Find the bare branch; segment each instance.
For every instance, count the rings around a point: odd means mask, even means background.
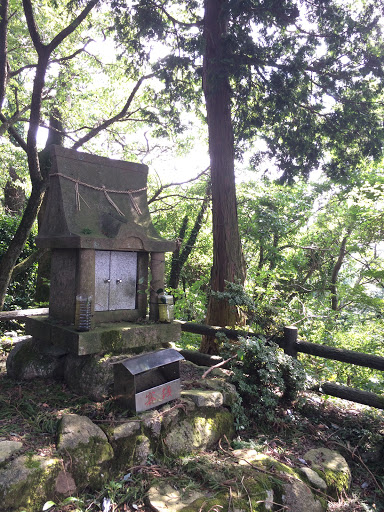
[[[23,0],[23,6],[27,24],[30,35],[35,48],[38,54],[40,53],[43,47],[41,40],[35,20],[33,12],[32,5],[30,0]]]
[[[187,180],[183,182],[173,183],[175,182],[169,183],[171,184],[161,185],[160,187],[152,196],[148,201],[148,205],[157,200],[159,200],[158,197],[165,189],[175,186],[179,186],[190,183],[197,180],[202,176],[208,172],[209,168],[210,167],[207,167],[195,177],[191,179]],[[172,196],[168,196],[166,197],[171,197],[176,196],[174,195]]]
[[[23,107],[21,111],[18,111],[13,114],[10,118],[6,118],[4,115],[0,117],[0,119],[2,123],[0,127],[0,136],[3,136],[14,124],[22,119],[22,115],[29,110],[29,105],[24,107]]]
[[[29,256],[19,263],[13,268],[12,275],[12,279],[13,279],[19,274],[25,271],[36,262],[40,260],[43,256],[43,255],[49,251],[50,250],[46,248],[42,248],[37,250],[31,254]]]
[[[126,115],[131,104],[138,90],[143,82],[144,81],[155,76],[155,72],[142,77],[138,80],[131,93],[127,101],[122,109],[119,113],[105,121],[98,126],[93,128],[90,132],[76,142],[72,147],[72,149],[77,149],[97,135],[100,131],[104,130],[111,125],[116,122],[122,119]]]
[[[64,29],[57,35],[55,37],[48,46],[50,54],[60,45],[62,41],[75,31],[78,26],[82,23],[89,13],[97,4],[100,0],[91,0],[86,6],[80,14],[73,20],[71,24]]]

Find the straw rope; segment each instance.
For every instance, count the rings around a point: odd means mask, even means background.
[[[147,186],[136,190],[123,190],[107,189],[104,185],[100,187],[88,184],[77,179],[68,176],[61,173],[57,173],[50,175],[64,178],[75,183],[75,195],[76,207],[79,212],[80,210],[80,199],[82,199],[86,205],[90,208],[90,207],[83,197],[79,194],[79,185],[99,191],[103,192],[103,193],[108,201],[116,210],[121,216],[126,216],[119,208],[112,199],[109,194],[112,193],[120,194],[124,194],[128,195],[133,207],[139,216],[142,212],[133,195],[133,194],[141,192],[147,190]]]

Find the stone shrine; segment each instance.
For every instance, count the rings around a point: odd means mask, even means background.
[[[175,250],[175,242],[165,240],[158,234],[151,221],[147,199],[147,165],[109,159],[83,153],[57,146],[52,146],[48,196],[43,218],[36,243],[39,247],[50,248],[52,253],[49,310],[49,317],[31,317],[27,319],[26,330],[46,352],[71,356],[73,376],[68,368],[63,373],[67,381],[75,383],[82,376],[76,374],[76,366],[85,371],[86,356],[94,354],[105,362],[105,358],[139,353],[168,347],[180,338],[180,326],[174,323],[158,323],[158,289],[164,289],[165,252]],[[80,296],[88,300],[90,321],[86,330],[75,325],[76,303]],[[94,358],[91,366],[95,371]]]

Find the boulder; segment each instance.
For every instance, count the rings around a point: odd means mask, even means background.
[[[323,512],[326,508],[322,502],[313,495],[309,487],[305,483],[298,479],[290,478],[289,481],[283,484],[282,504],[286,507],[288,511],[297,512]]]
[[[62,378],[64,369],[64,355],[62,351],[59,352],[55,351],[53,346],[45,342],[35,338],[28,338],[18,343],[12,349],[7,358],[6,364],[8,377],[18,380],[28,380],[36,378]]]
[[[304,458],[307,462],[311,464],[311,468],[324,480],[328,488],[330,494],[336,498],[341,495],[342,492],[348,490],[351,482],[351,471],[344,457],[337,452],[326,448],[319,448],[317,449],[312,449],[305,453]]]
[[[178,512],[182,510],[187,506],[199,499],[204,497],[204,493],[194,490],[189,490],[187,491],[179,490],[167,483],[159,483],[148,490],[148,500],[150,507],[158,512]]]
[[[8,459],[15,454],[21,449],[23,445],[21,442],[4,440],[5,441],[0,441],[0,466]]]
[[[198,389],[189,390],[183,391],[181,393],[182,398],[187,398],[191,400],[195,403],[197,407],[209,407],[218,408],[223,405],[223,394],[219,391],[206,390]]]
[[[11,512],[22,509],[30,511],[41,510],[44,502],[53,497],[53,491],[55,487],[55,480],[62,467],[62,460],[57,458],[47,458],[35,455],[23,455],[14,459],[4,468],[0,472],[0,510]]]
[[[78,487],[82,487],[99,488],[109,478],[110,472],[110,463],[114,456],[113,448],[109,443],[105,433],[87,417],[74,414],[66,414],[61,420],[58,431],[58,436],[57,449],[64,459],[67,471],[73,478]]]
[[[190,413],[179,423],[167,433],[163,437],[164,452],[167,456],[176,457],[201,451],[213,446],[219,439],[225,435],[230,439],[234,434],[234,422],[232,414],[226,409],[206,409],[202,410],[198,409]]]

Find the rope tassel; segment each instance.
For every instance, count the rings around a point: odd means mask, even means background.
[[[116,210],[121,216],[125,217],[125,214],[121,211],[108,194],[106,189],[104,185],[103,187],[103,190],[104,194],[108,201]]]

